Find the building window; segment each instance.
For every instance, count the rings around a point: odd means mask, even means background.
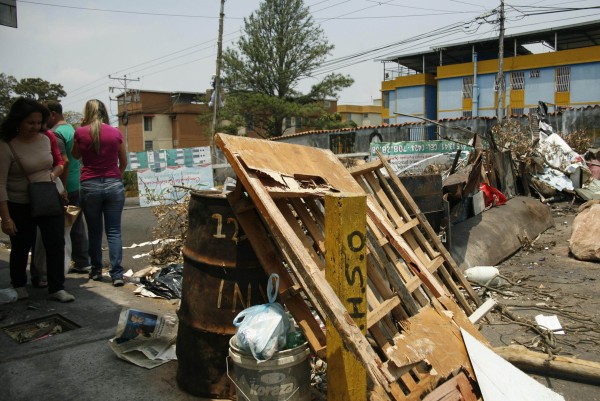
[[[462,117],[472,117],[472,111],[470,110],[463,110],[462,113]]]
[[[570,66],[563,66],[561,67],[557,67],[555,71],[555,92],[570,92]]]
[[[511,114],[514,115],[523,115],[524,113],[524,108],[512,108],[511,110]]]
[[[465,99],[472,98],[473,96],[473,77],[463,77],[462,94],[462,98]]]
[[[355,131],[350,133],[340,134],[333,134],[329,136],[330,142],[330,150],[335,154],[347,154],[355,152],[355,143],[356,135]]]
[[[144,131],[152,131],[152,121],[153,117],[151,116],[144,116],[143,119],[144,127]]]
[[[287,128],[291,128],[292,126],[292,118],[290,117],[286,117],[285,122],[285,127]]]
[[[522,71],[515,71],[517,72],[512,72],[510,76],[510,86],[511,90],[523,90],[524,88],[524,72]]]
[[[325,100],[324,103],[324,107],[328,109],[329,108],[331,107],[331,102],[329,100]]]
[[[145,141],[144,142],[144,150],[147,151],[153,151],[153,141],[151,140],[147,140]]]
[[[539,78],[540,74],[540,70],[538,69],[534,69],[536,70],[530,70],[530,78]]]
[[[302,117],[295,117],[295,123],[297,128],[301,128],[302,126]]]

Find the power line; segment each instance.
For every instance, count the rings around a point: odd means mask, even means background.
[[[213,19],[217,17],[200,15],[178,14],[156,13],[133,11],[106,9],[84,7],[53,4],[32,1],[26,0],[17,0],[21,3],[26,3],[54,7],[80,10],[101,12],[140,15],[158,16],[165,17],[173,17],[194,18]],[[242,19],[240,18],[233,18],[236,19]]]

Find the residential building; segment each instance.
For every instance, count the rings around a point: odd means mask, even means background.
[[[127,138],[129,152],[135,152],[165,149],[198,147],[211,146],[210,122],[199,122],[199,116],[210,115],[210,110],[206,102],[204,93],[186,92],[128,91],[126,98],[124,93],[117,95],[119,120],[119,128]],[[125,111],[127,124],[125,127],[124,123]]]
[[[504,106],[504,115],[518,115],[527,114],[537,108],[538,100],[554,106],[554,112],[567,108],[583,108],[600,104],[600,21],[590,22],[505,36],[503,63],[505,90],[503,99],[498,99],[499,39],[488,39],[452,44],[422,52],[395,56],[384,60],[384,74],[386,78],[382,83],[383,110],[382,115],[384,122],[394,124],[410,121],[419,121],[418,116],[433,120],[451,119],[465,117],[495,117],[499,102]],[[534,52],[541,44],[551,52]]]
[[[337,111],[341,116],[343,122],[349,124],[354,123],[357,127],[366,126],[376,126],[382,124],[381,109],[381,99],[378,99],[373,102],[373,105],[337,105]]]

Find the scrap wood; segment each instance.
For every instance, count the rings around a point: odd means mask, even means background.
[[[581,359],[563,356],[550,356],[547,354],[532,351],[521,345],[512,345],[504,347],[497,347],[493,350],[499,355],[519,368],[527,372],[550,376],[574,381],[600,385],[600,363]]]
[[[477,401],[478,399],[473,388],[473,387],[467,377],[461,372],[439,386],[425,397],[422,401]]]
[[[295,145],[217,134],[216,141],[235,171],[244,191],[252,202],[260,219],[253,219],[264,224],[295,281],[306,294],[324,319],[329,319],[345,345],[365,367],[371,383],[371,399],[415,400],[425,392],[434,381],[425,370],[418,372],[423,377],[417,384],[409,373],[400,384],[384,364],[385,351],[379,355],[358,328],[324,277],[325,263],[321,232],[324,223],[323,194],[327,192],[363,192],[361,187],[330,151]],[[374,231],[369,234],[370,262],[367,272],[369,276],[367,292],[369,333],[376,339],[377,346],[384,350],[389,349],[389,341],[399,333],[399,323],[415,312],[419,314],[419,308],[404,307],[399,296],[403,292],[385,285],[385,277],[391,273],[400,277],[401,259],[392,261],[392,246],[388,247],[389,254],[381,251],[382,244],[391,245],[387,238],[374,238]],[[453,315],[454,319],[470,330],[476,330],[464,313],[451,299],[447,298],[448,307],[444,307],[444,313]],[[320,187],[299,189],[288,177],[295,177],[304,181],[309,177],[315,177],[314,182],[327,183],[327,190]],[[432,291],[415,275],[414,288],[422,295],[423,307],[432,302],[424,294]],[[437,276],[430,273],[439,267],[436,263],[423,266],[432,281],[437,280]],[[273,166],[281,167],[279,174],[286,175],[286,180],[272,180]],[[411,252],[424,252],[417,241],[410,244]],[[266,176],[258,173],[264,168],[271,172],[267,182],[263,181]],[[272,185],[274,181],[287,183],[276,187]],[[398,241],[394,246],[406,246],[404,242]],[[249,210],[248,206],[241,205],[239,210]],[[294,160],[302,160],[297,166]],[[378,256],[386,259],[378,261]],[[416,257],[411,253],[410,258]]]
[[[394,173],[391,167],[380,152],[378,150],[378,156],[382,165],[386,170],[394,185],[408,205],[423,229],[427,235],[427,240],[416,227],[412,231],[420,244],[429,244],[428,239],[433,245],[434,250],[440,254],[445,263],[438,270],[444,283],[451,290],[467,313],[471,313],[472,310],[464,300],[461,293],[457,291],[454,281],[466,291],[469,298],[477,306],[481,305],[481,301],[461,272],[450,254],[446,249],[429,223],[427,219],[410,195],[402,183]],[[400,201],[394,195],[390,194],[392,199],[397,208],[402,208]],[[431,250],[429,255],[432,260],[435,255]]]
[[[294,176],[293,166],[287,165],[282,161],[303,160],[298,170],[308,171],[310,167],[323,166],[325,176],[331,177],[330,182],[336,182],[336,174],[340,171],[337,167],[339,162],[332,153],[318,149],[231,136],[217,133],[216,142],[227,158],[266,223],[273,234],[296,278],[302,280],[302,287],[318,298],[326,319],[330,319],[345,344],[364,365],[368,376],[375,388],[382,387],[387,395],[391,391],[389,382],[382,370],[382,361],[373,349],[323,276],[312,255],[299,238],[289,222],[281,213],[279,207],[269,195],[257,176],[248,173],[247,168],[258,169],[270,166],[268,170],[273,170],[273,165],[281,169],[280,174],[289,171],[288,176]],[[355,184],[358,189],[352,192],[361,192],[359,187]],[[327,170],[327,163],[332,167]],[[300,156],[298,152],[305,153]]]

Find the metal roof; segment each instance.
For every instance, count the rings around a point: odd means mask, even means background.
[[[499,48],[499,38],[492,38],[444,45],[427,51],[394,56],[379,60],[385,63],[397,63],[419,73],[428,73],[436,75],[438,66],[466,63],[471,62],[473,50],[477,52],[479,61],[498,58]],[[508,57],[532,54],[524,45],[543,42],[556,50],[565,50],[600,45],[600,19],[596,21],[507,35],[504,40],[504,56]]]

